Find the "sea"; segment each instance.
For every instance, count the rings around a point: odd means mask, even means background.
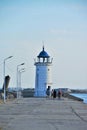
[[[84,100],[82,101],[87,104],[87,93],[73,93],[70,95],[76,96],[74,97],[78,97]]]

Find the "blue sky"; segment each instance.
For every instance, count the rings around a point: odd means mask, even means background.
[[[13,55],[13,58],[8,61],[6,61],[6,74],[10,74],[11,78],[10,86],[15,87],[16,87],[16,73],[17,65],[23,62],[25,62],[25,66],[26,70],[22,75],[22,86],[25,87],[34,87],[35,77],[35,71],[34,60],[41,50],[43,45],[42,41],[44,41],[45,49],[54,60],[53,59],[53,64],[52,68],[53,72],[52,74],[53,80],[53,88],[56,87],[82,88],[87,88],[87,1],[85,0],[61,0],[47,0],[0,0],[0,81],[0,85],[2,88],[3,80],[3,62],[4,58],[9,57],[7,56]]]

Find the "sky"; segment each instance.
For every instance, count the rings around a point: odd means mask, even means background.
[[[11,78],[9,86],[14,88],[16,87],[17,77],[17,66],[22,63],[26,63],[24,64],[26,65],[20,66],[20,69],[25,68],[25,72],[21,73],[22,83],[21,81],[21,86],[24,88],[34,88],[35,86],[35,73],[34,58],[37,58],[37,56],[40,52],[42,49],[43,43],[44,41],[45,50],[49,54],[52,59],[53,57],[52,74],[52,81],[53,83],[52,88],[62,87],[87,89],[87,0],[32,0],[0,0],[0,87],[2,87],[3,83],[3,65],[4,59],[10,56],[14,56],[10,59],[6,60],[5,65],[5,69],[6,67],[5,73],[6,75],[10,75]]]

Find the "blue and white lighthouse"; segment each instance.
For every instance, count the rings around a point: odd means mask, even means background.
[[[38,97],[45,97],[46,95],[46,89],[51,87],[52,85],[52,69],[51,71],[52,65],[52,59],[50,59],[50,57],[46,51],[45,52],[44,45],[42,49],[42,50],[37,57],[37,59],[34,64],[36,67],[35,83],[35,96]]]

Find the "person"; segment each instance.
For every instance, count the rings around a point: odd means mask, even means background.
[[[53,98],[53,90],[52,88],[51,94],[51,98]]]
[[[47,97],[50,97],[50,92],[49,88],[47,88],[46,93]]]
[[[56,98],[56,90],[54,88],[53,94],[53,98]]]
[[[59,89],[58,93],[58,97],[60,100],[62,96],[62,92],[61,89]]]

